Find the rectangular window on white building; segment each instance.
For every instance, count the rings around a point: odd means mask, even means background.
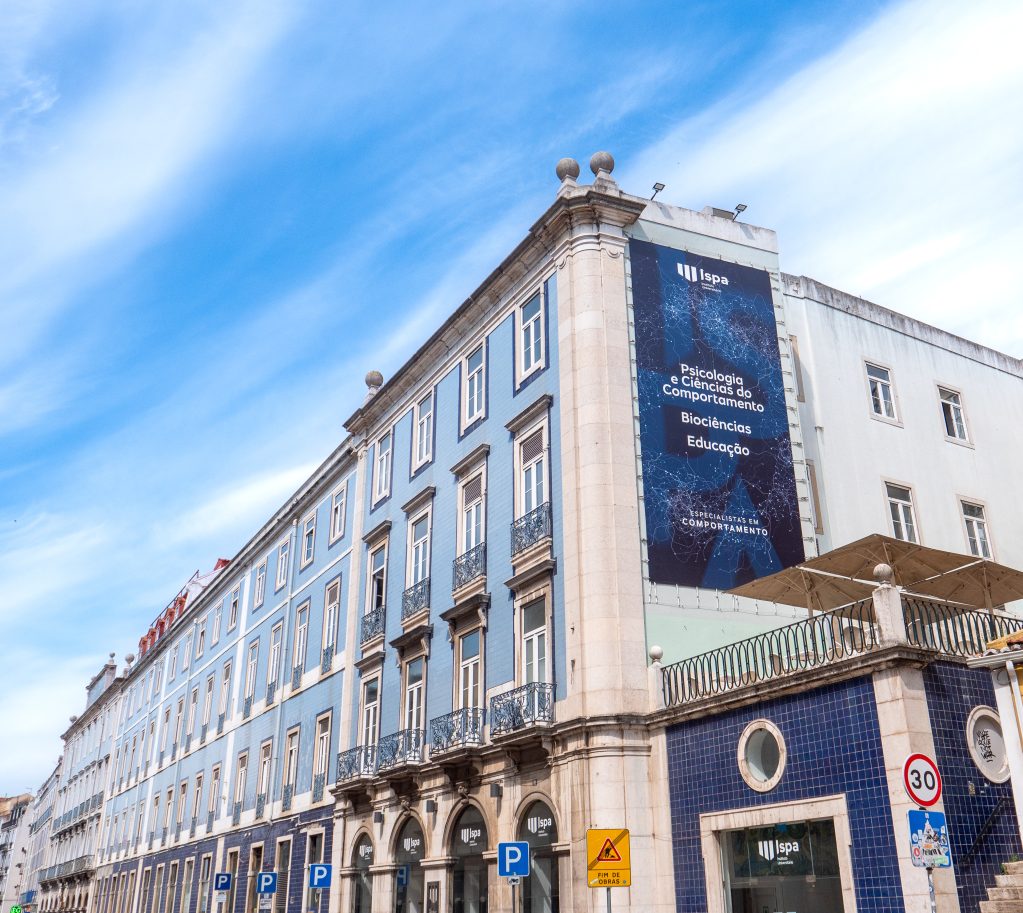
[[[331,497],[330,527],[329,542],[332,543],[344,536],[346,511],[346,493],[347,487],[346,485],[334,491]]]
[[[413,422],[415,430],[415,437],[413,459],[413,471],[429,462],[432,458],[434,415],[434,395],[432,391],[417,402],[414,409]]]
[[[956,391],[946,388],[939,387],[939,396],[946,437],[957,441],[968,442],[969,440],[964,410],[960,394]]]
[[[889,369],[878,365],[867,362],[865,365],[872,411],[875,416],[893,421],[898,421],[892,376]]]
[[[917,526],[914,512],[911,489],[890,483],[886,483],[886,492],[894,538],[914,543],[919,542]]]
[[[984,559],[992,559],[992,553],[984,507],[980,504],[961,500],[961,506],[968,544],[971,554]]]

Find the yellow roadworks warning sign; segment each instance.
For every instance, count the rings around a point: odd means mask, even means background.
[[[614,829],[588,829],[587,834],[587,877],[588,885],[593,888],[612,887],[623,887],[631,885],[631,865],[629,835],[628,829],[618,828]]]

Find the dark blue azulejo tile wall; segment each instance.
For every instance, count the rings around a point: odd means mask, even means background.
[[[707,908],[705,875],[700,843],[699,814],[746,808],[845,793],[850,818],[855,894],[859,913],[904,913],[904,908],[873,687],[869,676],[672,727],[667,732],[667,744],[677,908],[680,913],[704,913]],[[764,795],[752,789],[742,780],[737,763],[738,740],[747,724],[758,718],[770,719],[782,732],[789,755],[780,784]]]
[[[987,780],[973,762],[966,739],[966,721],[973,708],[980,705],[996,706],[989,670],[971,670],[950,662],[936,662],[925,669],[924,678],[930,722],[934,737],[936,758],[943,780],[944,800],[962,913],[978,913],[980,901],[985,900],[987,887],[994,884],[1002,862],[1022,853],[1010,783],[994,784]],[[987,834],[978,839],[987,824]],[[969,794],[971,782],[974,786],[974,795]]]

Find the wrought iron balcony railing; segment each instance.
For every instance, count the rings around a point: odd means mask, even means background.
[[[491,735],[514,731],[539,724],[548,724],[554,722],[554,684],[533,682],[491,698],[489,713]]]
[[[282,796],[282,811],[289,811],[291,808],[294,795],[294,784],[286,784],[283,789]]]
[[[240,801],[236,801],[233,806],[232,815],[232,825],[236,826],[239,824],[242,810],[242,804]]]
[[[380,739],[377,746],[377,772],[401,766],[422,763],[424,751],[424,731],[420,729],[407,729],[398,731]]]
[[[266,807],[267,801],[267,797],[266,793],[261,793],[256,796],[255,816],[257,820],[263,817]]]
[[[219,735],[223,733],[226,720],[226,713],[220,713],[218,717],[217,728],[217,734]]]
[[[908,642],[912,645],[943,653],[962,656],[982,655],[990,641],[1023,630],[1023,619],[1010,618],[981,611],[961,611],[956,607],[933,601],[903,596],[902,602]]]
[[[464,708],[434,719],[430,723],[430,747],[432,753],[446,751],[454,748],[480,746],[483,741],[483,730],[485,714],[483,708]]]
[[[200,745],[205,744],[207,738],[208,732],[208,723],[203,723],[201,727],[200,736]]]
[[[360,634],[360,644],[364,644],[376,637],[384,634],[385,606],[380,606],[363,615],[361,619]]]
[[[375,773],[376,745],[360,746],[339,753],[337,763],[337,778],[336,782],[340,783],[366,776],[371,776]]]
[[[186,738],[184,744],[183,753],[186,754],[190,751],[192,737],[190,733]]]
[[[323,648],[321,659],[321,673],[325,674],[331,670],[334,651],[333,645]]]
[[[198,819],[196,816],[192,816],[190,823],[189,834],[190,838],[195,837],[197,826]]]
[[[551,509],[550,502],[545,502],[511,524],[511,554],[515,555],[546,538],[551,537]]]
[[[822,614],[727,645],[664,667],[662,671],[662,683],[665,706],[674,706],[802,671],[829,665],[845,657],[871,652],[881,646],[871,600],[866,599],[842,610],[841,616],[833,613]]]
[[[324,798],[326,776],[325,772],[315,775],[313,782],[312,793],[312,802],[318,802]]]
[[[276,681],[268,683],[266,691],[266,704],[268,705],[272,704],[275,698],[276,694],[277,682]]]
[[[455,558],[453,562],[453,590],[457,590],[470,583],[486,576],[486,543],[482,542]]]
[[[294,665],[291,681],[291,687],[293,691],[300,689],[304,670],[303,665]]]
[[[251,715],[253,703],[253,695],[250,694],[245,696],[243,704],[243,719],[248,719]]]
[[[212,831],[214,822],[214,811],[210,810],[207,815],[206,828],[207,835]]]
[[[403,592],[401,618],[402,622],[428,608],[430,603],[430,578],[427,577],[408,588]]]

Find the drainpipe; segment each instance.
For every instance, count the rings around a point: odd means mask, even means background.
[[[1006,667],[1008,678],[1009,695],[1014,712],[1018,740],[1016,744],[1021,747],[1011,752],[1007,741],[1006,744],[1006,754],[1010,769],[1010,782],[1020,835],[1023,841],[1023,772],[1020,755],[1023,750],[1023,697],[1020,693],[1019,682],[1015,666],[1012,660],[1006,660]],[[1003,727],[1003,739],[1006,734]]]

